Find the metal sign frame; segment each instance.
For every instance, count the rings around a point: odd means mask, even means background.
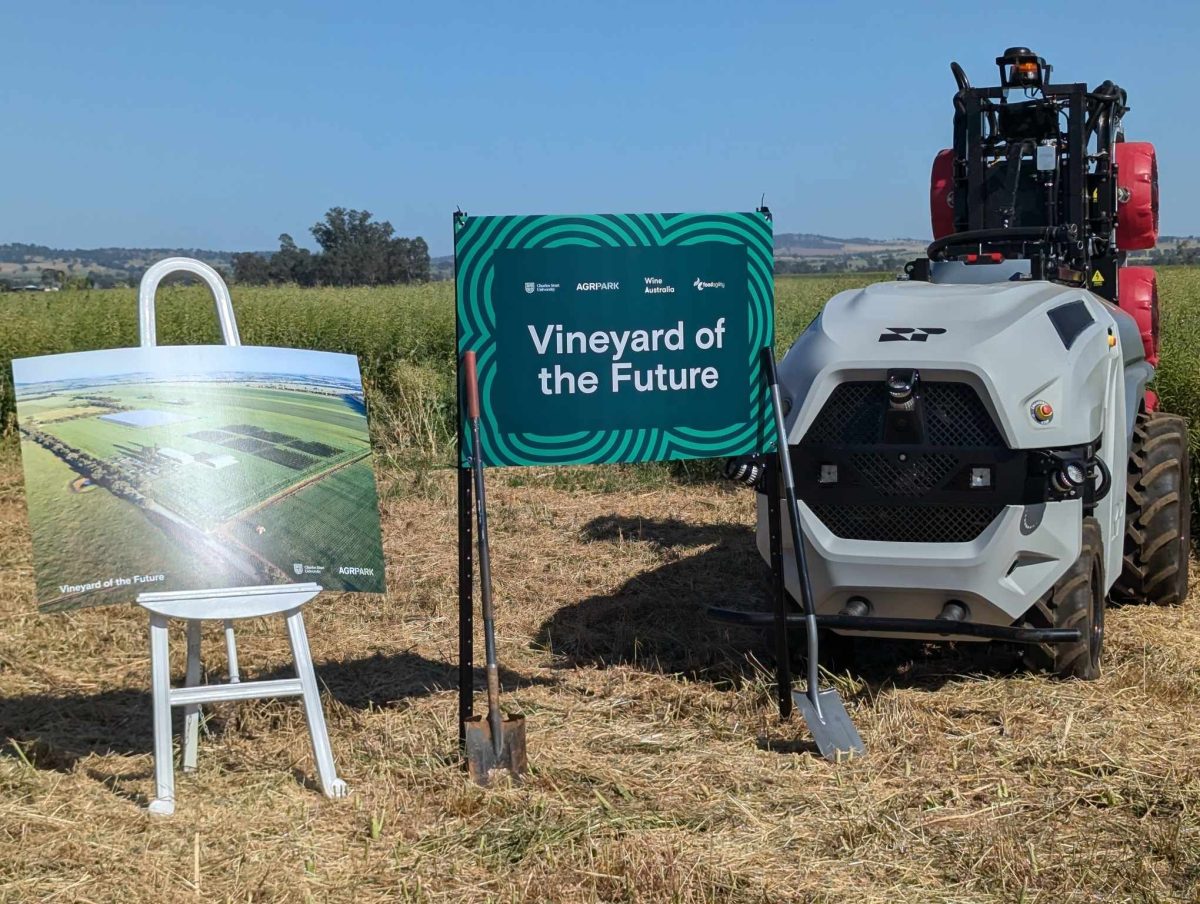
[[[589,463],[609,463],[628,460],[665,460],[677,458],[723,457],[750,451],[764,452],[773,447],[770,399],[760,368],[760,348],[774,345],[774,300],[772,215],[767,207],[759,207],[754,214],[679,215],[620,215],[561,217],[487,218],[513,221],[498,226],[510,236],[505,247],[526,247],[569,244],[601,246],[692,245],[706,240],[747,244],[749,277],[754,289],[756,339],[752,339],[751,382],[747,399],[747,438],[760,431],[743,450],[688,448],[688,437],[672,437],[665,429],[658,443],[652,441],[647,448],[661,450],[663,454],[631,459],[605,453],[588,459]],[[458,734],[460,748],[465,745],[466,722],[474,716],[474,565],[473,532],[474,494],[469,457],[469,439],[463,426],[466,401],[463,374],[456,364],[457,392],[457,460],[459,655]],[[463,282],[486,285],[492,274],[481,244],[462,249],[459,242],[460,231],[470,228],[468,215],[460,210],[454,213],[457,363],[465,351],[480,351],[470,344],[482,342],[481,362],[495,352],[489,329],[489,305],[468,306]],[[503,462],[507,464],[564,464],[573,462],[545,460]],[[754,396],[761,387],[761,398]]]

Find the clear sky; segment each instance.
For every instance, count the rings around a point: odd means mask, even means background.
[[[959,59],[977,85],[995,81],[994,58],[1009,45],[1028,45],[1056,65],[1055,79],[1097,84],[1110,77],[1130,92],[1129,138],[1154,140],[1160,153],[1164,233],[1200,233],[1200,181],[1191,169],[1200,149],[1200,123],[1194,99],[1200,70],[1200,3],[946,3],[654,2],[306,2],[70,2],[5,0],[0,68],[0,239],[63,247],[134,246],[271,249],[282,231],[311,246],[307,229],[330,205],[367,208],[406,235],[423,234],[436,255],[451,251],[450,215],[457,204],[473,214],[750,209],[764,192],[780,230],[885,237],[928,236],[928,171],[934,152],[950,142],[952,81],[948,60]]]
[[[114,377],[151,372],[161,377],[178,376],[187,377],[205,373],[240,372],[305,375],[359,381],[357,358],[352,355],[314,351],[263,347],[191,346],[181,347],[161,346],[156,348],[115,349],[18,359],[13,362],[14,381],[17,386],[85,377]]]

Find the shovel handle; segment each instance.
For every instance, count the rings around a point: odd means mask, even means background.
[[[478,419],[480,415],[479,392],[476,355],[476,351],[466,351],[463,356],[463,362],[465,373],[465,381],[468,415],[471,419]]]
[[[807,694],[818,719],[825,722],[818,696],[819,678],[817,626],[813,596],[800,520],[799,507],[778,380],[777,368],[772,347],[762,349],[762,363],[771,396],[777,439],[777,452],[783,481],[799,581],[800,594],[807,627]]]

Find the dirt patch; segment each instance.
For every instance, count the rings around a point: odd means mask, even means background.
[[[72,493],[83,493],[92,491],[97,489],[97,485],[89,478],[80,476],[70,481],[69,486]]]

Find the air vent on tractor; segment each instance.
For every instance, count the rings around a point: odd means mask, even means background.
[[[891,542],[950,543],[973,541],[1003,512],[1003,506],[899,505],[857,505],[815,504],[810,507],[824,525],[837,536],[846,539]]]

